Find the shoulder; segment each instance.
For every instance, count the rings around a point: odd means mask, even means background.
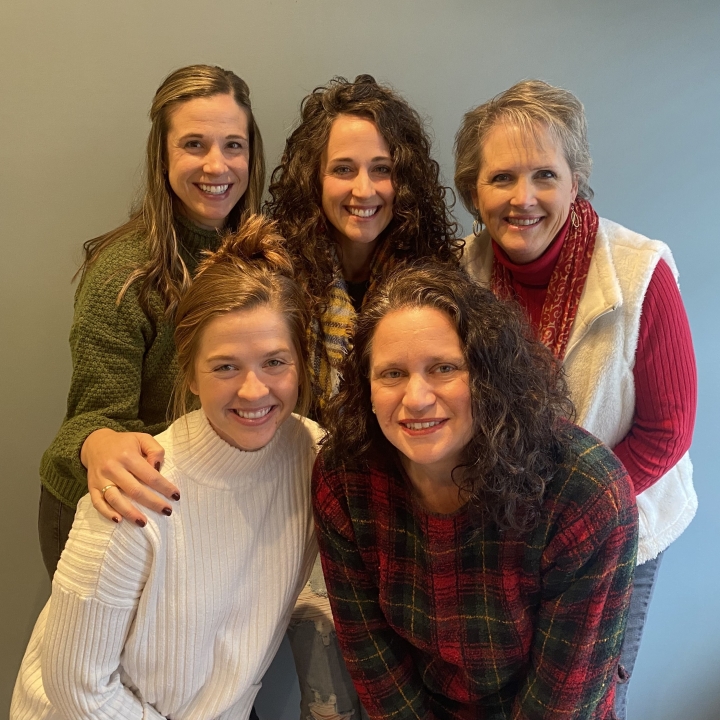
[[[639,254],[646,256],[649,262],[656,262],[661,258],[666,260],[674,270],[674,264],[671,251],[668,245],[662,241],[649,238],[610,220],[604,218],[600,218],[596,244],[606,245],[616,258],[622,259],[625,254],[629,254],[637,258]]]
[[[149,257],[149,252],[145,236],[130,230],[127,234],[117,239],[101,251],[99,255],[87,271],[84,282],[99,278],[107,278],[108,273],[126,270],[131,270],[147,261]]]
[[[76,321],[78,312],[88,321],[96,320],[100,316],[106,316],[110,321],[121,320],[129,314],[134,317],[142,313],[138,301],[139,283],[135,282],[129,286],[118,304],[118,296],[132,272],[146,263],[149,257],[148,250],[143,237],[136,234],[129,234],[113,242],[103,250],[81,279],[75,295]],[[161,318],[164,308],[159,297],[152,292],[151,314]]]
[[[128,522],[114,523],[100,515],[91,504],[90,496],[86,495],[80,500],[67,544],[61,556],[53,582],[81,597],[92,597],[116,605],[124,596],[123,587],[128,588],[141,581],[147,574],[152,554],[152,546],[146,529],[139,528]],[[156,515],[148,510],[149,517]],[[151,517],[151,522],[158,519]]]
[[[568,423],[564,429],[559,468],[549,483],[545,504],[551,512],[580,516],[590,512],[603,515],[606,521],[625,515],[634,509],[635,503],[631,481],[623,465],[610,449],[592,434],[575,425]]]

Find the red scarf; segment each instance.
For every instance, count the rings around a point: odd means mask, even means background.
[[[598,215],[587,200],[577,199],[571,207],[571,214],[574,210],[577,220],[573,218],[554,270],[550,278],[546,298],[543,306],[539,331],[539,338],[551,351],[556,358],[563,360],[581,296],[587,277],[599,223]],[[492,280],[492,290],[497,297],[509,299],[514,296],[510,271],[497,261],[493,261]]]

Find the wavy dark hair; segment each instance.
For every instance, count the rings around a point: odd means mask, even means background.
[[[341,370],[343,381],[338,395],[329,404],[326,422],[329,434],[323,453],[328,466],[365,470],[374,459],[397,453],[383,434],[371,407],[370,368],[373,338],[380,321],[390,313],[405,308],[431,307],[447,314],[458,334],[469,374],[473,422],[472,438],[465,449],[463,462],[452,472],[456,485],[468,495],[475,510],[504,529],[526,531],[536,524],[547,481],[558,468],[565,420],[574,414],[560,365],[544,345],[535,339],[520,307],[499,300],[460,269],[434,263],[418,262],[397,269],[368,299],[356,322],[352,348]]]
[[[450,196],[454,205],[454,192],[441,184],[439,164],[430,157],[431,143],[420,115],[390,87],[377,83],[371,75],[358,75],[353,83],[341,77],[334,78],[325,86],[317,88],[302,100],[300,123],[287,139],[281,163],[272,173],[269,191],[271,198],[264,208],[276,221],[297,267],[305,279],[314,302],[322,303],[334,278],[331,229],[322,208],[321,163],[333,122],[339,115],[352,115],[372,121],[388,144],[393,163],[392,178],[395,195],[392,220],[384,232],[386,240],[392,244],[399,258],[410,259],[430,257],[445,262],[456,263],[464,241],[456,239],[457,226],[446,204],[446,197]]]

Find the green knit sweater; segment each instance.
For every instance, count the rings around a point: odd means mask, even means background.
[[[143,238],[130,236],[114,243],[104,251],[89,270],[76,291],[73,323],[69,334],[73,369],[66,414],[57,436],[43,456],[40,471],[42,484],[62,502],[73,508],[87,491],[87,474],[80,460],[80,450],[87,435],[100,428],[110,428],[117,431],[135,431],[158,434],[168,427],[168,408],[177,369],[173,322],[165,317],[163,301],[155,291],[150,296],[150,312],[146,313],[138,302],[139,283],[132,284],[118,306],[117,296],[130,272],[147,260],[148,252]],[[194,272],[203,249],[215,250],[219,243],[217,231],[200,229],[181,219],[178,228],[182,257],[190,272]]]

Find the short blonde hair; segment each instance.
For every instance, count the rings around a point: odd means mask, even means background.
[[[195,363],[203,332],[211,320],[227,313],[269,306],[281,314],[286,322],[298,359],[299,396],[297,410],[306,415],[310,402],[310,379],[307,357],[306,329],[310,321],[305,292],[295,279],[293,265],[284,247],[285,241],[277,232],[276,224],[260,215],[250,216],[239,231],[226,236],[217,252],[210,255],[200,263],[196,276],[178,304],[175,335],[178,361],[178,373],[174,392],[173,417],[177,418],[185,414],[195,402],[190,403],[190,385],[193,379]]]
[[[589,200],[593,198],[593,192],[589,185],[592,163],[587,135],[587,124],[583,105],[575,95],[568,91],[539,80],[524,80],[465,114],[455,138],[455,185],[465,208],[475,215],[473,196],[481,166],[483,145],[490,131],[498,124],[513,124],[519,127],[530,136],[536,135],[539,126],[545,128],[559,143],[569,166],[578,183],[578,197]]]

